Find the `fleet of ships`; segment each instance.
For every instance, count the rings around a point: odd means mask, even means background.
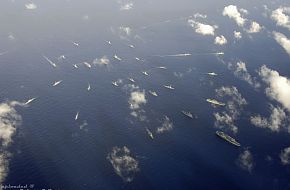
[[[240,147],[241,145],[237,140],[225,133],[221,131],[216,131],[217,136],[235,146]],[[221,102],[217,100],[208,98],[209,99],[206,99],[207,102],[217,106],[225,106],[225,103]],[[181,113],[192,120],[195,116],[191,112],[182,110]],[[46,59],[48,63],[54,67],[56,67],[56,64],[50,60],[50,59],[43,55],[43,58]],[[146,131],[148,135],[151,139],[154,139],[153,133],[147,128],[146,127]],[[37,98],[32,98],[28,100],[23,104],[27,105],[34,101]],[[158,96],[157,92],[149,90],[148,92],[153,96],[157,97]],[[176,89],[170,84],[171,85],[164,85],[165,88],[172,90]],[[52,86],[57,86],[63,81],[61,80],[54,82]],[[122,59],[115,54],[113,58],[119,61],[122,61]],[[177,55],[165,55],[168,56],[187,56],[190,54],[179,54]],[[119,86],[118,81],[114,81],[113,80],[112,85],[117,87]],[[208,72],[207,75],[214,76],[219,75],[213,72]],[[82,62],[86,67],[91,68],[90,64],[86,62]],[[129,82],[135,83],[135,80],[132,78],[128,78]],[[149,76],[149,75],[146,70],[142,72],[145,76]],[[75,116],[75,120],[77,120],[79,116],[79,112],[77,112]],[[168,69],[165,67],[160,65],[159,69]],[[91,88],[90,84],[89,83],[87,88],[88,92]],[[221,55],[224,53],[223,52],[219,52],[215,54]],[[138,61],[142,61],[138,57],[134,58]],[[110,45],[113,44],[109,41],[105,41],[108,42],[106,43]],[[132,45],[128,45],[131,49],[135,47]],[[78,68],[77,64],[72,65],[76,68]],[[77,47],[80,44],[74,43]]]

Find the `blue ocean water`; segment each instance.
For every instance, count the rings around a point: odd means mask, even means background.
[[[255,77],[259,77],[257,72],[262,65],[277,70],[282,75],[289,78],[289,56],[270,35],[268,31],[277,30],[275,25],[268,19],[262,16],[263,2],[274,9],[285,3],[278,1],[262,1],[240,3],[239,6],[249,9],[251,16],[267,28],[260,33],[249,36],[243,33],[243,38],[237,42],[232,35],[233,30],[239,30],[232,20],[222,16],[222,9],[230,3],[221,1],[215,3],[216,9],[208,0],[202,3],[186,1],[170,3],[161,1],[135,2],[135,6],[130,13],[121,13],[116,2],[95,1],[86,1],[82,3],[74,1],[54,1],[48,2],[34,1],[39,6],[35,11],[22,10],[26,1],[3,1],[0,9],[3,25],[0,38],[0,49],[7,52],[0,57],[0,102],[12,100],[23,101],[33,97],[38,97],[27,107],[16,107],[17,111],[22,118],[22,122],[13,138],[13,142],[9,150],[13,156],[9,160],[9,171],[3,184],[35,184],[34,189],[197,189],[290,189],[290,168],[281,164],[279,156],[282,149],[290,145],[289,133],[285,132],[275,132],[253,126],[248,118],[255,113],[263,115],[269,114],[269,100],[264,91],[254,89],[244,81],[236,77],[219,59],[231,62],[245,61],[249,72]],[[242,143],[243,148],[236,148],[220,139],[215,134],[213,112],[223,111],[223,107],[214,107],[204,100],[216,97],[216,89],[224,86],[235,86],[248,103],[235,123],[240,131],[236,135],[227,131]],[[134,174],[133,182],[125,182],[115,171],[107,156],[115,146],[120,147],[126,146],[138,162],[140,170]],[[224,46],[213,45],[214,38],[197,34],[187,23],[188,16],[192,16],[197,11],[208,15],[207,23],[219,25],[218,33],[227,36],[228,44]],[[130,83],[128,77],[134,78],[140,90],[145,90],[147,103],[142,106],[147,121],[141,121],[132,116],[129,104],[130,90],[126,89]],[[253,153],[254,167],[251,172],[241,169],[237,161],[239,156],[247,148]],[[81,64],[77,70],[72,65],[84,62],[92,63],[95,58],[100,58],[105,55],[110,59],[110,64],[106,66],[93,65],[90,69]],[[162,134],[156,132],[166,114],[174,125],[172,130]],[[121,38],[118,32],[118,26],[129,26],[134,34]],[[187,110],[196,115],[197,119],[189,119],[182,114],[180,110]],[[169,55],[189,52],[192,56],[174,57],[164,57],[155,55]],[[48,57],[59,66],[54,69],[42,56]],[[110,83],[119,79],[123,81],[118,88]],[[153,132],[155,138],[151,140],[146,131],[146,127]],[[156,91],[159,96],[154,97],[147,93],[150,89]],[[170,91],[162,86],[172,84],[176,90]],[[208,72],[219,73],[216,77],[208,76]],[[58,86],[52,87],[53,82],[63,80]],[[14,41],[7,38],[8,33],[13,33]],[[123,61],[113,60],[116,53]],[[67,58],[63,60],[56,59],[62,54]],[[82,15],[88,15],[89,20],[83,20]],[[286,35],[290,36],[289,31],[281,29]],[[79,111],[79,119],[75,121],[75,115]],[[142,75],[142,71],[147,71],[149,76]],[[224,51],[224,55],[211,54]],[[157,69],[163,65],[167,70]],[[110,40],[112,45],[107,45],[106,40]],[[92,90],[87,91],[88,82]],[[127,47],[132,43],[136,48]],[[271,161],[267,160],[267,156],[271,156]],[[138,61],[135,56],[143,60]]]

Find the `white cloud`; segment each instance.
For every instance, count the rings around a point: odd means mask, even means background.
[[[242,36],[241,32],[235,31],[234,32],[234,37],[237,39],[241,39],[242,37]]]
[[[263,65],[260,70],[259,73],[262,79],[268,86],[265,91],[267,96],[281,103],[284,107],[290,111],[290,80],[287,78],[283,76],[279,76],[281,75],[276,71],[267,68],[267,66]]]
[[[249,24],[249,29],[246,29],[244,28],[245,31],[249,33],[256,33],[261,31],[262,30],[262,26],[258,23],[256,21],[252,21],[247,19],[243,17],[242,16],[241,12],[242,13],[245,15],[249,14],[248,13],[248,11],[244,9],[240,9],[238,10],[237,6],[233,5],[229,5],[229,6],[224,7],[223,14],[223,16],[227,16],[232,19],[234,19],[237,25],[241,27],[247,26],[246,25],[246,21],[248,26]]]
[[[252,153],[248,150],[244,150],[239,156],[238,161],[237,159],[237,164],[243,169],[249,171],[247,172],[251,172],[253,168],[254,164]]]
[[[235,122],[239,117],[243,108],[247,103],[247,102],[241,95],[238,91],[236,87],[224,87],[224,86],[216,90],[217,96],[222,97],[229,97],[228,101],[226,102],[225,111],[219,112],[214,113],[215,121],[214,126],[218,128],[222,128],[226,126],[225,125],[229,127],[229,129],[235,133],[239,132],[238,131],[238,127],[235,124]]]
[[[132,9],[134,5],[132,1],[130,0],[118,0],[118,2],[120,5],[120,10],[123,10],[121,11],[126,10],[131,10]]]
[[[130,108],[134,110],[139,109],[142,104],[146,104],[147,102],[145,95],[145,90],[141,91],[137,90],[139,91],[135,91],[131,92],[130,98],[129,100]]]
[[[276,23],[279,27],[280,26],[284,27],[290,30],[290,16],[289,18],[290,11],[290,7],[281,7],[277,9],[272,12],[271,17]]]
[[[108,154],[107,159],[109,160],[113,167],[117,175],[119,175],[125,182],[129,182],[133,181],[135,175],[139,170],[138,161],[132,157],[130,150],[125,146],[121,148],[117,147],[113,147],[112,152]]]
[[[260,87],[260,83],[257,82],[256,79],[251,76],[248,71],[246,66],[245,62],[240,61],[236,63],[236,65],[229,64],[228,66],[229,68],[230,69],[234,71],[234,75],[239,78],[245,81],[249,84],[255,88],[259,88]]]
[[[290,164],[290,147],[286,148],[285,149],[281,151],[280,156],[281,161],[283,165],[287,165]]]
[[[37,9],[37,5],[33,3],[28,3],[30,4],[25,4],[26,9],[31,10]]]
[[[247,31],[249,33],[257,33],[261,31],[262,29],[262,28],[259,23],[258,23],[254,21],[252,21],[249,29],[245,31]]]
[[[130,27],[126,26],[121,26],[120,25],[119,30],[122,36],[123,35],[130,36],[132,31]]]
[[[277,132],[280,131],[283,126],[284,123],[286,122],[287,116],[283,109],[279,107],[275,107],[271,106],[271,114],[269,118],[266,118],[259,115],[255,116],[251,116],[250,120],[252,124],[258,127],[264,128],[268,128],[273,131]]]
[[[0,186],[6,178],[8,170],[9,158],[10,153],[6,150],[12,142],[12,138],[16,131],[16,129],[20,124],[22,119],[15,109],[15,106],[19,105],[23,105],[24,104],[16,101],[10,101],[12,102],[1,103],[0,106],[0,140],[1,144],[0,159]]]
[[[21,116],[17,114],[17,113],[14,107],[17,105],[21,105],[23,104],[15,101],[11,101],[13,102],[3,103],[1,103],[0,106],[0,139],[2,146],[7,147],[12,141],[12,137],[14,134],[16,130],[16,127],[20,124],[21,120]]]
[[[87,121],[85,119],[79,127],[80,130],[88,131],[87,127],[88,125]]]
[[[173,72],[173,74],[175,77],[182,78],[187,75],[191,73],[193,70],[192,68],[188,68],[186,71],[182,72]]]
[[[157,128],[157,133],[162,133],[170,131],[173,129],[173,124],[169,118],[170,117],[165,116],[164,120],[163,121],[161,126]]]
[[[213,26],[206,24],[195,21],[191,19],[190,20],[189,18],[188,23],[191,27],[195,29],[195,32],[203,35],[211,35],[213,36],[215,32],[215,28],[217,28],[217,26]]]
[[[222,112],[220,113],[216,112],[215,114],[214,112],[215,121],[216,119],[215,123],[215,127],[222,128],[223,126],[221,125],[226,125],[230,126],[230,129],[235,133],[237,133],[238,129],[238,128],[234,123],[235,119],[226,112]]]
[[[247,15],[248,14],[248,10],[241,8],[239,11],[244,14]]]
[[[120,10],[129,10],[133,8],[133,3],[131,2],[129,3],[128,3],[124,5],[121,6]]]
[[[278,43],[283,47],[286,52],[290,55],[290,39],[287,38],[284,34],[277,32],[273,31],[275,32],[273,32],[274,38],[276,41]]]
[[[137,118],[141,121],[145,121],[146,120],[145,111],[146,110],[142,109],[142,105],[145,105],[147,102],[145,90],[140,90],[139,86],[135,86],[134,84],[127,84],[129,85],[125,85],[124,88],[125,90],[129,90],[130,91],[130,95],[128,103],[129,103],[129,108],[132,110],[131,115]]]
[[[230,6],[224,7],[223,14],[224,16],[228,16],[229,18],[234,19],[236,23],[240,26],[243,26],[246,20],[247,19],[245,19],[242,17],[240,12],[238,11],[237,6],[233,5],[228,5]]]
[[[13,34],[9,34],[8,37],[9,40],[15,40],[16,39],[14,35]]]
[[[227,43],[227,39],[222,35],[221,36],[217,36],[215,39],[215,44],[219,45],[223,45]]]
[[[206,14],[196,13],[195,15],[194,13],[194,18],[203,18],[203,19],[207,18],[207,15]]]
[[[84,15],[83,14],[82,19],[86,21],[89,20],[89,15]]]
[[[7,155],[9,155],[9,153],[6,153],[4,150],[0,155],[0,184],[1,186],[7,176],[8,171],[9,159],[8,157],[7,159]]]
[[[108,56],[103,56],[103,57],[99,59],[97,57],[93,62],[93,64],[102,65],[109,65],[110,64],[110,60],[106,57]]]
[[[128,26],[120,26],[120,28],[119,26],[115,32],[115,30],[112,26],[111,29],[112,33],[117,34],[121,40],[125,40],[130,41],[130,38],[133,37],[134,37],[134,35],[132,29]]]

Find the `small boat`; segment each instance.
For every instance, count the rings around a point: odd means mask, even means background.
[[[109,45],[112,45],[111,41],[107,41],[105,42]]]
[[[154,91],[149,90],[149,93],[154,96],[157,97],[159,95]]]
[[[142,60],[140,58],[136,57],[134,58],[138,61]]]
[[[57,67],[57,65],[47,57],[43,55],[43,57],[48,63],[54,67]]]
[[[131,44],[127,46],[131,47],[129,48],[135,48],[135,46]]]
[[[79,112],[77,112],[75,116],[75,120],[77,120],[79,115]]]
[[[133,78],[129,78],[127,79],[133,83],[135,83],[135,80]]]
[[[168,69],[166,67],[162,66],[156,68],[163,69]]]
[[[115,54],[113,57],[115,57],[113,58],[117,60],[120,61],[123,60]]]
[[[75,67],[73,68],[78,68],[77,64],[72,65]]]
[[[89,92],[91,88],[90,84],[89,83],[87,89]]]
[[[36,98],[32,98],[28,100],[23,104],[27,105],[34,101]]]
[[[62,81],[63,80],[61,80],[54,82],[55,83],[51,86],[56,86],[60,84]]]
[[[91,68],[91,65],[89,63],[85,62],[82,63],[86,66],[86,67]]]
[[[146,129],[147,133],[151,139],[154,139],[153,133],[147,128]]]
[[[72,43],[76,46],[79,46],[79,44],[75,42]]]
[[[113,85],[117,87],[119,86],[117,82],[115,81],[111,83],[113,84]]]
[[[62,60],[66,59],[65,55],[62,55],[58,57],[58,60]]]
[[[147,76],[150,75],[145,71],[142,72],[142,73]]]
[[[193,119],[193,117],[192,113],[185,111],[181,111],[184,115],[192,119]]]
[[[220,102],[214,99],[206,99],[206,101],[212,104],[221,106],[225,106],[225,103]]]
[[[206,74],[208,74],[208,75],[212,76],[216,76],[219,75],[213,72],[210,72]]]
[[[165,88],[173,90],[176,89],[170,85],[164,85]]]
[[[216,135],[217,135],[228,142],[236,146],[240,147],[241,146],[240,143],[235,140],[235,139],[221,131],[216,131]]]

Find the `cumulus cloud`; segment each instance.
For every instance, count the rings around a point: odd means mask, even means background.
[[[250,33],[257,33],[261,31],[262,29],[262,28],[259,23],[258,23],[254,21],[252,21],[249,29],[247,29],[247,32]]]
[[[206,14],[196,13],[195,15],[194,13],[194,18],[203,18],[203,19],[207,18],[207,15]]]
[[[133,8],[133,3],[131,2],[122,6],[121,7],[120,9],[123,10],[129,10]]]
[[[145,90],[140,90],[139,86],[137,86],[133,84],[129,84],[123,87],[125,88],[125,89],[130,91],[130,95],[128,103],[129,103],[129,108],[132,110],[131,115],[137,118],[141,121],[145,121],[146,120],[145,111],[146,110],[142,109],[142,106],[146,104],[147,102]]]
[[[37,9],[37,5],[33,3],[28,3],[30,4],[25,4],[26,9],[31,10]]]
[[[254,163],[252,153],[248,150],[244,150],[239,156],[237,162],[238,165],[243,169],[249,171],[247,172],[251,172],[254,166]]]
[[[7,176],[8,170],[9,160],[9,156],[6,156],[10,154],[5,151],[1,151],[3,152],[0,155],[0,183],[2,184],[0,184],[1,186]]]
[[[109,160],[113,167],[117,175],[119,175],[125,182],[129,182],[133,181],[135,175],[139,170],[139,164],[137,160],[132,156],[130,150],[125,146],[124,146],[120,148],[118,147],[113,147],[112,151],[108,154],[107,159]]]
[[[234,37],[237,39],[241,39],[242,37],[242,36],[241,32],[235,31],[234,32]]]
[[[93,64],[98,65],[102,65],[100,66],[105,65],[109,65],[110,64],[110,60],[106,57],[108,56],[103,56],[103,57],[99,59],[100,58],[96,58],[93,62]]]
[[[281,26],[286,28],[290,30],[290,16],[289,18],[290,11],[290,7],[281,7],[277,9],[273,11],[272,10],[271,18],[275,21],[278,26]]]
[[[289,55],[290,55],[290,39],[287,38],[284,34],[277,32],[274,31],[273,34],[274,38],[278,44],[280,44]]]
[[[121,40],[125,40],[129,41],[130,38],[134,37],[134,35],[132,29],[128,26],[121,26],[116,29],[112,27],[110,29],[112,33],[118,35],[118,36]]]
[[[256,79],[252,77],[249,73],[247,69],[246,64],[245,62],[240,61],[235,64],[230,64],[228,65],[229,69],[234,71],[234,75],[240,79],[245,81],[249,84],[255,88],[259,88],[260,87],[260,83],[256,81]]]
[[[211,35],[213,36],[215,32],[215,28],[216,30],[217,26],[212,26],[207,24],[201,23],[191,19],[190,20],[189,18],[188,23],[194,30],[195,28],[195,32],[203,35]]]
[[[175,77],[182,78],[187,75],[191,73],[193,70],[192,68],[188,68],[186,71],[182,72],[173,72],[173,74]]]
[[[290,163],[290,147],[286,148],[285,149],[281,151],[280,156],[281,161],[283,165],[289,165]]]
[[[9,34],[8,37],[9,40],[15,40],[16,39],[14,35],[13,34]]]
[[[88,131],[87,127],[88,125],[87,121],[85,120],[80,124],[79,129],[81,130]]]
[[[2,147],[7,147],[12,141],[12,137],[16,130],[16,127],[20,124],[21,120],[21,116],[17,114],[17,113],[14,107],[17,105],[22,105],[22,103],[14,101],[6,103],[1,103],[0,106],[0,139]]]
[[[235,133],[239,132],[238,131],[238,127],[235,124],[235,122],[239,117],[243,108],[247,103],[247,102],[241,95],[236,87],[224,87],[224,86],[216,90],[217,95],[221,98],[229,97],[227,98],[229,98],[227,102],[226,101],[225,111],[219,112],[214,113],[215,121],[214,126],[218,128],[222,128],[226,126],[228,126],[231,131]]]
[[[282,76],[276,71],[269,69],[267,66],[263,65],[260,69],[259,74],[264,82],[268,85],[268,86],[265,91],[267,96],[277,101],[283,105],[289,112],[290,110],[290,80],[287,78],[283,76]]]
[[[12,138],[16,131],[16,129],[20,124],[22,119],[15,109],[15,106],[19,105],[23,105],[24,104],[16,101],[10,101],[12,102],[1,103],[0,106],[0,141],[1,145],[0,156],[0,184],[2,184],[5,179],[7,175],[9,162],[8,161],[10,153],[9,153],[7,149],[8,149],[12,142]]]
[[[219,45],[223,45],[227,43],[227,39],[222,35],[221,36],[217,36],[215,39],[215,44]]]
[[[146,104],[147,102],[145,95],[145,90],[141,91],[137,90],[139,91],[135,91],[131,92],[131,95],[129,100],[130,108],[134,110],[139,109],[142,104]]]
[[[126,10],[131,10],[132,9],[134,5],[132,1],[128,0],[123,0],[119,1],[120,6],[120,10],[123,10],[121,11]]]
[[[283,109],[279,107],[275,107],[271,105],[271,114],[269,118],[262,117],[261,115],[251,116],[250,119],[251,123],[256,126],[259,127],[263,128],[267,128],[273,131],[278,132],[279,132],[284,125],[287,119],[287,115]]]
[[[213,114],[215,115],[214,116],[216,120],[215,122],[215,126],[220,128],[221,126],[219,125],[226,125],[230,126],[233,131],[236,132],[237,132],[237,128],[234,123],[234,118],[232,118],[227,112],[223,112],[219,113],[217,112]]]
[[[82,19],[85,21],[89,20],[89,15],[84,15],[83,14]]]
[[[248,14],[248,10],[241,8],[239,11],[244,14],[247,15]]]
[[[247,19],[242,16],[242,14],[247,15],[248,13],[248,11],[244,9],[238,9],[237,6],[233,5],[229,5],[229,6],[224,7],[223,14],[222,12],[223,16],[227,16],[235,21],[237,25],[241,27],[245,27],[246,25],[250,25],[247,27],[249,27],[248,29],[244,28],[245,31],[249,33],[256,33],[261,31],[263,27],[258,23],[256,21],[252,21]]]
[[[237,6],[233,5],[229,5],[229,6],[224,7],[223,14],[223,16],[227,16],[232,19],[234,19],[236,23],[240,26],[243,26],[245,23],[246,19],[244,19],[241,15],[241,14],[238,9]]]
[[[170,117],[165,116],[164,118],[161,126],[157,128],[157,133],[162,133],[170,131],[173,129],[173,124],[169,118]]]
[[[130,36],[132,31],[130,27],[126,26],[121,26],[120,25],[119,30],[122,36],[123,35]]]

